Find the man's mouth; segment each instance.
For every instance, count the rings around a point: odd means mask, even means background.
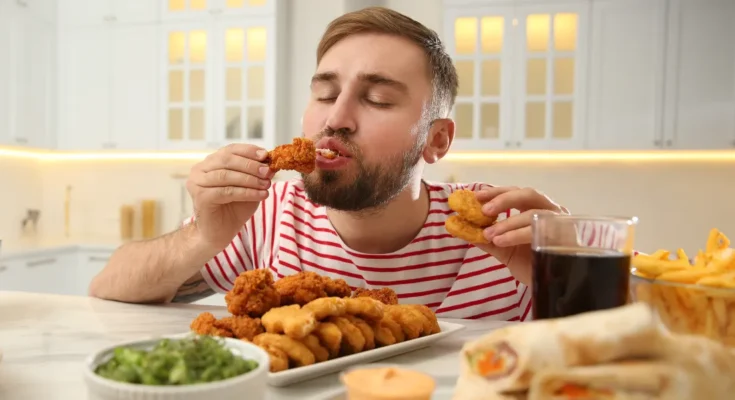
[[[317,154],[318,154],[325,158],[330,159],[334,159],[338,157],[348,157],[348,156],[341,154],[338,150],[334,149],[316,149]]]

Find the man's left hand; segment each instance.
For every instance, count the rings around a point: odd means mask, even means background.
[[[520,213],[498,222],[484,230],[484,235],[489,244],[476,244],[476,246],[491,254],[509,268],[514,277],[523,283],[530,286],[532,278],[531,264],[532,260],[530,243],[532,238],[531,225],[533,215],[542,213],[569,214],[568,210],[555,202],[545,195],[531,188],[505,187],[493,187],[476,192],[477,199],[483,204],[482,212],[489,217],[494,217],[510,209],[517,209]]]

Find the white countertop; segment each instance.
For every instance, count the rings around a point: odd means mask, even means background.
[[[205,310],[219,317],[228,314],[224,307],[198,305],[168,304],[164,305],[136,305],[105,301],[94,298],[40,294],[0,291],[0,350],[3,354],[0,364],[0,400],[20,400],[87,399],[86,389],[82,376],[83,360],[92,352],[100,348],[125,341],[186,332],[192,319]],[[438,342],[431,347],[380,361],[406,365],[413,369],[456,378],[459,367],[458,353],[463,343],[510,322],[499,321],[445,320],[463,324],[468,328]],[[317,399],[340,387],[335,373],[334,374],[282,388],[269,388],[268,400]]]
[[[73,237],[69,238],[59,237],[48,237],[40,236],[38,237],[12,238],[2,238],[2,244],[0,248],[0,260],[7,260],[24,257],[31,255],[40,255],[52,252],[83,250],[112,252],[124,242],[118,238],[84,237]]]

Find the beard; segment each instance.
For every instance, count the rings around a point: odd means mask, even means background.
[[[423,140],[417,140],[410,150],[382,160],[376,165],[369,165],[365,163],[358,149],[349,140],[349,134],[342,134],[338,131],[332,134],[348,147],[352,153],[352,162],[357,170],[354,174],[351,169],[341,170],[316,170],[310,174],[302,174],[305,191],[310,200],[317,204],[336,210],[342,211],[367,213],[377,211],[385,206],[407,187],[410,182],[423,150]]]

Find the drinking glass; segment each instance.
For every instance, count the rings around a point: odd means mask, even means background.
[[[586,312],[617,307],[628,303],[630,269],[635,229],[639,220],[635,217],[611,217],[577,216],[550,214],[535,214],[532,223],[533,320],[564,317]]]

